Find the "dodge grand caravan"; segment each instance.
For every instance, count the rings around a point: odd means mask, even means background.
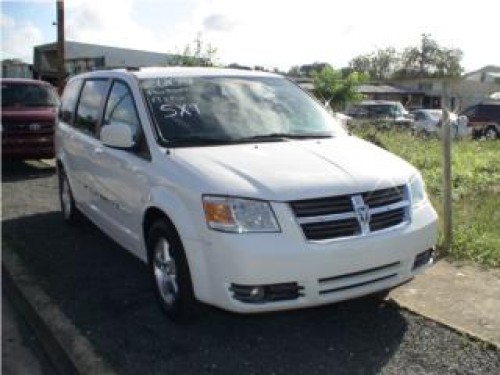
[[[249,313],[315,306],[367,295],[380,294],[409,280],[433,262],[437,216],[426,195],[422,178],[413,166],[384,150],[346,133],[318,102],[285,78],[269,73],[207,68],[148,68],[135,71],[108,71],[88,73],[71,78],[64,91],[56,136],[56,152],[62,212],[65,220],[72,224],[82,212],[113,239],[148,264],[151,277],[160,305],[174,321],[191,316],[199,301],[236,312]]]

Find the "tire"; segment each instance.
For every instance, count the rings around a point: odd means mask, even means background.
[[[383,302],[389,294],[390,293],[390,289],[388,290],[384,290],[370,294],[364,297],[366,300],[372,303],[379,304]]]
[[[156,296],[161,308],[172,321],[179,323],[186,323],[191,321],[195,318],[198,302],[195,300],[190,272],[182,243],[174,227],[164,218],[153,223],[148,232],[146,241],[148,253],[148,260],[151,279]]]
[[[76,206],[75,202],[69,181],[66,174],[63,169],[60,169],[58,174],[59,176],[59,197],[62,215],[65,222],[71,225],[77,223],[81,217],[79,212]]]
[[[498,139],[500,136],[500,135],[497,129],[493,126],[488,126],[484,131],[484,137],[487,139],[492,139],[490,140]]]

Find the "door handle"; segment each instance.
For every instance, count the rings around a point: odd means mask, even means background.
[[[98,155],[103,153],[104,152],[103,148],[99,147],[95,147],[93,151],[94,151],[94,154]]]

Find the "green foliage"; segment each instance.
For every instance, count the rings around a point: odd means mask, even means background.
[[[203,40],[201,34],[198,34],[195,40],[191,43],[186,45],[181,53],[176,53],[167,61],[167,65],[172,66],[201,66],[208,67],[216,65],[216,59],[217,49]]]
[[[453,226],[453,242],[451,256],[457,259],[470,260],[487,266],[500,267],[500,162],[500,146],[498,141],[476,141],[464,140],[454,142],[452,146]],[[406,132],[398,131],[382,131],[373,127],[366,126],[354,128],[354,134],[378,144],[408,161],[421,171],[427,187],[427,191],[434,206],[441,217],[443,200],[442,187],[442,154],[441,141],[437,139],[419,139]]]
[[[460,61],[463,56],[463,52],[458,49],[451,49],[440,46],[436,41],[432,39],[427,35],[423,33],[421,46],[417,47],[412,47],[406,48],[401,57],[401,61],[402,69],[395,75],[412,76],[421,76],[430,77],[435,76],[439,77],[446,76],[459,76],[462,72]]]
[[[365,74],[355,72],[350,74],[345,79],[343,76],[341,71],[336,70],[329,66],[322,68],[321,71],[313,73],[314,94],[324,103],[334,109],[343,109],[347,103],[358,101],[362,99],[362,94],[357,92],[356,87],[367,79]]]
[[[460,49],[443,47],[439,44],[427,34],[423,34],[420,46],[412,46],[405,48],[401,53],[391,47],[378,50],[374,52],[358,56],[352,59],[349,64],[350,68],[358,72],[362,72],[368,74],[371,79],[381,80],[389,78],[402,77],[433,77],[460,76],[463,70],[461,66],[461,60],[464,54]]]
[[[394,48],[390,47],[384,49],[380,49],[375,52],[355,57],[348,65],[356,72],[361,72],[367,74],[372,79],[380,80],[390,78],[390,77],[396,69],[399,59],[398,54]]]

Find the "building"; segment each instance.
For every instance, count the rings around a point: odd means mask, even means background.
[[[467,74],[465,74],[463,78],[466,80],[487,83],[500,83],[500,66],[489,65],[482,68],[476,71],[471,72]]]
[[[101,69],[124,68],[134,68],[150,66],[164,66],[168,64],[178,57],[177,55],[137,50],[66,41],[65,44],[65,64],[67,75],[70,76],[84,72]],[[52,43],[34,47],[34,60],[33,69],[35,77],[54,83],[57,81],[57,43]]]
[[[386,84],[370,83],[372,84],[362,84],[357,87],[357,91],[365,96],[366,100],[379,100],[396,101],[401,103],[408,109],[421,108],[424,96],[425,96],[424,92],[418,89]]]
[[[1,62],[1,78],[33,78],[32,66],[20,60],[16,59],[6,59]]]
[[[415,107],[428,108],[441,108],[441,99],[445,94],[449,99],[448,107],[455,112],[465,109],[482,101],[490,98],[492,94],[500,91],[500,82],[490,82],[472,79],[468,79],[466,75],[462,77],[430,78],[403,78],[390,81],[392,84],[409,89],[422,92],[421,102]]]

